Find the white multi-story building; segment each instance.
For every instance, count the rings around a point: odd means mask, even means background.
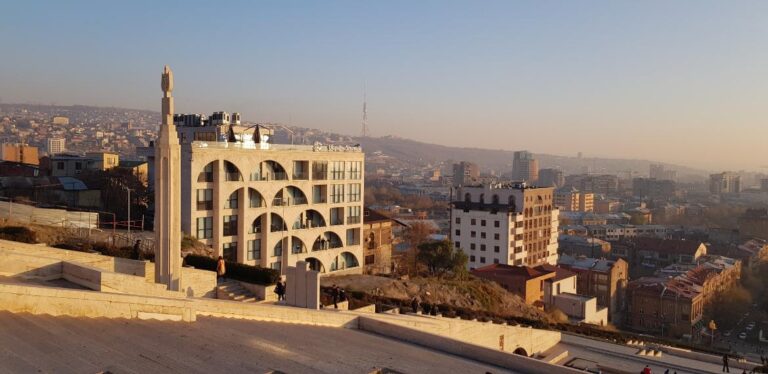
[[[358,146],[270,144],[268,140],[269,131],[257,126],[249,127],[239,126],[239,115],[234,114],[231,122],[228,114],[219,111],[206,120],[197,120],[200,116],[175,115],[175,120],[181,144],[181,229],[214,249],[214,253],[232,261],[282,270],[300,260],[309,262],[311,268],[324,273],[360,273],[363,249],[361,244],[364,183],[364,154]]]
[[[514,184],[493,184],[460,188],[457,197],[462,200],[453,201],[451,221],[451,237],[456,247],[468,254],[470,270],[494,263],[534,266],[541,264],[557,264],[558,215],[559,211],[554,205],[552,187],[537,188],[526,186],[523,182]]]
[[[65,144],[66,142],[65,138],[49,138],[47,142],[47,153],[50,155],[54,155],[65,152],[66,150]]]

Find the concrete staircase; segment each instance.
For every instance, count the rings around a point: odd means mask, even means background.
[[[230,280],[218,284],[216,288],[216,296],[218,299],[229,300],[252,303],[258,301],[255,295],[243,287],[239,282]]]

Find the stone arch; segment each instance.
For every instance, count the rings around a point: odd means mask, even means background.
[[[465,193],[464,197],[464,201],[467,203],[470,203],[471,201],[471,194],[469,193]]]
[[[527,352],[524,348],[520,347],[517,347],[513,352],[515,354],[524,356],[528,356]]]
[[[301,189],[295,186],[289,185],[284,188],[280,189],[276,194],[273,200],[273,205],[304,205],[308,203],[306,195]]]
[[[215,174],[214,173],[216,168],[215,168],[217,161],[213,161],[204,166],[203,168],[199,174],[198,177],[197,181],[200,182],[213,182]]]
[[[271,213],[270,214],[270,232],[276,232],[287,231],[287,226],[284,220],[279,214],[273,212]]]
[[[225,181],[242,181],[243,179],[242,175],[239,169],[235,164],[230,161],[224,160],[223,164],[224,178]]]
[[[317,211],[313,209],[308,209],[298,215],[292,226],[292,229],[300,229],[320,227],[326,227],[326,222],[322,214]]]
[[[336,256],[332,263],[331,262],[331,267],[330,271],[344,270],[345,269],[358,267],[359,263],[355,255],[350,252],[342,252],[340,255]]]
[[[498,194],[494,194],[492,197],[492,204],[497,205],[498,205],[500,200],[499,201],[499,196]]]
[[[257,168],[251,175],[251,180],[258,181],[281,180],[288,180],[288,176],[284,167],[279,163],[275,161],[271,160],[260,161]]]
[[[291,236],[288,240],[289,240],[289,244],[290,250],[292,254],[296,254],[307,253],[307,248],[303,241],[299,238],[295,236]]]
[[[226,209],[237,209],[241,203],[239,194],[243,189],[241,188],[239,189],[234,190],[236,191],[231,192],[225,202],[224,207]]]
[[[250,232],[251,233],[262,233],[264,229],[264,225],[266,217],[266,213],[264,213],[255,218],[251,225]]]
[[[278,240],[273,248],[273,252],[272,255],[278,257],[276,256],[281,256],[285,253],[283,253],[284,247],[284,240],[282,239]]]
[[[257,208],[266,207],[266,202],[262,194],[257,190],[253,188],[248,188],[248,207],[253,208]]]
[[[309,268],[312,270],[317,271],[321,273],[325,273],[326,271],[324,266],[320,260],[314,257],[309,257],[304,260],[309,264]]]
[[[343,246],[343,243],[340,237],[335,233],[331,231],[327,231],[321,235],[317,237],[313,244],[312,250],[314,251],[330,249],[339,248]]]
[[[481,193],[479,199],[479,203],[481,204],[485,204],[485,194],[483,193]]]

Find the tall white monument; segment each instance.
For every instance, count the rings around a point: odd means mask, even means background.
[[[166,284],[169,290],[177,291],[181,289],[180,281],[181,269],[181,255],[180,251],[181,239],[180,204],[180,146],[177,133],[173,121],[174,105],[171,93],[173,89],[173,73],[166,64],[162,75],[161,86],[163,92],[162,105],[162,122],[155,145],[155,217],[154,221],[155,241],[155,282]]]

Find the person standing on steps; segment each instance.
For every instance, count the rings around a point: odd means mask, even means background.
[[[729,372],[729,358],[727,354],[728,353],[724,354],[722,359],[723,361],[723,365],[722,372],[730,373]]]
[[[136,260],[140,260],[141,258],[141,240],[136,240],[136,241],[132,249],[131,255],[131,259]]]
[[[217,272],[217,277],[223,281],[226,281],[225,274],[226,276],[226,267],[225,262],[222,256],[219,256],[218,258],[216,270]]]
[[[339,287],[335,284],[332,285],[331,293],[334,309],[338,309],[338,304],[340,293]]]
[[[278,302],[282,300],[283,302],[285,299],[286,286],[285,284],[282,280],[278,280],[278,281],[275,288],[275,293],[277,294],[278,298]]]

